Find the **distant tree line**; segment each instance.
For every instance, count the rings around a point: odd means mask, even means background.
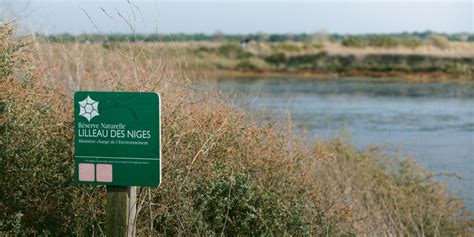
[[[406,33],[388,34],[361,34],[357,35],[316,33],[314,34],[305,33],[297,34],[267,34],[263,33],[247,34],[225,34],[221,33],[209,34],[197,33],[199,34],[186,34],[182,33],[166,34],[86,34],[77,35],[65,34],[46,35],[38,34],[37,36],[40,40],[56,43],[81,42],[79,43],[94,42],[162,42],[208,41],[239,41],[243,39],[248,39],[259,42],[280,42],[291,41],[302,42],[328,40],[335,42],[340,42],[344,45],[354,47],[364,47],[368,46],[381,47],[394,47],[400,45],[411,47],[433,38],[433,36],[441,36],[449,41],[463,41],[474,42],[474,34],[461,33],[455,34],[441,34],[428,31],[423,32]]]

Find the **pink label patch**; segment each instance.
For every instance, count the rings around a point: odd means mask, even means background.
[[[112,182],[112,165],[110,164],[97,164],[97,181],[100,182]]]
[[[94,175],[95,177],[94,168],[94,164],[82,163],[80,163],[79,166],[79,180],[82,181],[90,181],[90,182],[94,181]]]

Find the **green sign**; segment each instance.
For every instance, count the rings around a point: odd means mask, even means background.
[[[82,184],[129,186],[159,186],[161,179],[160,114],[160,96],[156,93],[124,92],[102,92],[80,91],[75,93],[74,98],[75,163],[75,180]]]

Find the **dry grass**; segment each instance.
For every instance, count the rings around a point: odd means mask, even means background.
[[[312,235],[330,236],[353,235],[385,236],[396,235],[443,236],[470,236],[472,225],[472,214],[466,211],[461,200],[448,194],[442,185],[434,181],[432,175],[418,166],[411,159],[400,161],[383,157],[383,153],[374,148],[366,151],[355,151],[348,141],[340,138],[308,145],[300,135],[294,133],[290,122],[286,125],[256,125],[255,121],[220,100],[214,92],[194,88],[181,68],[186,66],[187,61],[181,49],[165,47],[160,44],[119,45],[115,48],[81,44],[53,45],[36,43],[35,61],[25,61],[22,65],[32,69],[31,80],[25,80],[22,74],[14,73],[0,81],[1,97],[1,153],[0,231],[34,234],[48,233],[54,235],[101,235],[103,227],[104,187],[75,185],[72,180],[72,149],[73,139],[71,93],[77,90],[144,91],[156,91],[161,94],[163,105],[163,180],[160,188],[138,188],[138,224],[137,231],[139,236],[172,235]],[[4,69],[22,68],[16,65]],[[15,43],[10,37],[2,39]]]
[[[414,48],[415,49],[405,47],[389,48],[377,48],[373,47],[357,48],[345,47],[339,44],[331,43],[324,43],[324,48],[329,54],[336,55],[354,55],[360,57],[370,54],[379,54],[402,55],[415,55],[430,56],[444,58],[474,57],[474,43],[460,42],[450,42],[448,47],[444,49],[439,48],[432,45],[424,45]]]
[[[323,50],[332,55],[350,55],[363,56],[369,54],[381,54],[404,55],[418,55],[440,57],[450,57],[454,58],[463,57],[474,57],[474,43],[466,42],[449,42],[449,46],[445,49],[434,46],[430,44],[422,45],[415,48],[403,47],[388,48],[378,47],[367,47],[361,48],[351,47],[347,47],[340,44],[328,41],[325,41],[318,44],[323,47],[315,47],[315,44],[299,42],[273,43],[251,43],[248,49],[256,54],[270,54],[274,52],[271,48],[283,44],[289,44],[301,48],[300,53],[317,53]],[[169,48],[176,50],[196,49],[200,47],[212,47],[217,48],[226,42],[214,42],[196,41],[194,42],[162,42],[158,44],[165,48]],[[151,45],[157,43],[137,43],[135,44]]]

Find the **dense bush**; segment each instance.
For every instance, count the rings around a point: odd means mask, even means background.
[[[2,93],[0,99],[0,187],[0,231],[31,235],[45,234],[50,235],[68,235],[74,233],[98,233],[100,228],[98,219],[103,219],[101,205],[95,201],[103,192],[100,188],[86,187],[79,187],[73,184],[73,166],[72,151],[73,137],[72,122],[68,113],[71,109],[69,99],[60,91],[49,89],[39,82],[31,61],[32,57],[32,51],[28,44],[12,39],[13,31],[11,28],[2,32],[2,53],[0,89]]]
[[[401,38],[399,42],[399,44],[403,47],[405,47],[413,49],[417,48],[425,44],[426,43],[422,40],[414,37],[408,37],[404,38]]]
[[[278,57],[272,56],[265,58],[267,62],[275,65],[283,66],[287,69],[322,71],[337,72],[348,72],[352,70],[358,70],[362,72],[438,72],[463,73],[469,74],[473,72],[474,68],[470,66],[474,64],[474,59],[470,58],[443,58],[420,55],[406,55],[384,54],[369,54],[362,57],[356,57],[353,55],[330,55],[324,52],[313,54],[305,54],[285,57],[284,61],[280,61]]]
[[[442,35],[432,35],[430,41],[431,39],[431,44],[436,47],[442,49],[446,49],[449,45],[449,41],[447,37]]]
[[[11,77],[13,74],[15,69],[21,70],[25,73],[29,73],[28,64],[31,60],[30,52],[30,47],[26,47],[29,45],[28,41],[17,41],[13,40],[14,28],[7,25],[0,25],[0,50],[1,48],[0,57],[0,78],[5,79]]]
[[[286,62],[286,55],[283,53],[274,53],[270,55],[264,58],[264,59],[267,63],[272,64],[278,67]]]
[[[251,57],[252,55],[251,53],[247,51],[237,44],[229,43],[221,45],[218,49],[217,48],[218,53],[226,57],[230,58],[239,59]]]
[[[235,67],[236,70],[255,70],[259,69],[258,65],[257,65],[253,62],[249,60],[243,60],[239,62]]]
[[[278,52],[282,51],[283,52],[299,52],[302,50],[300,46],[294,43],[275,43],[277,44],[272,44],[271,47],[274,51]]]
[[[398,46],[399,44],[398,40],[394,38],[385,36],[375,36],[369,38],[368,46],[374,47],[389,48],[393,48]]]
[[[98,232],[99,226],[98,220],[103,218],[101,206],[98,202],[103,193],[103,189],[76,185],[73,181],[73,160],[72,155],[73,133],[73,125],[69,113],[71,111],[69,99],[62,96],[59,91],[49,90],[40,86],[30,85],[23,86],[16,80],[3,80],[0,87],[2,91],[1,103],[3,108],[1,112],[3,117],[0,142],[2,150],[0,158],[0,187],[1,213],[0,230],[11,230],[26,234],[43,234],[62,235],[74,233],[89,233]]]
[[[193,194],[194,198],[193,203],[195,209],[202,215],[208,229],[213,234],[218,234],[224,232],[229,235],[247,235],[258,236],[266,234],[272,234],[276,235],[284,233],[295,235],[307,234],[311,233],[311,223],[309,223],[304,212],[302,200],[296,200],[296,203],[291,203],[285,204],[278,192],[268,190],[257,184],[249,174],[242,173],[234,174],[230,171],[225,171],[226,167],[216,167],[217,177],[212,179],[198,178],[200,184],[195,190]]]
[[[361,37],[348,37],[344,39],[343,39],[341,43],[343,46],[350,47],[354,47],[359,48],[368,46],[367,40],[365,38]]]
[[[411,37],[409,38],[398,38],[390,36],[375,35],[375,36],[366,37],[358,36],[354,36],[348,37],[342,40],[342,45],[348,47],[352,47],[361,48],[366,47],[389,48],[393,48],[401,46],[406,47],[412,48],[416,48],[422,45],[423,41],[419,39]]]

